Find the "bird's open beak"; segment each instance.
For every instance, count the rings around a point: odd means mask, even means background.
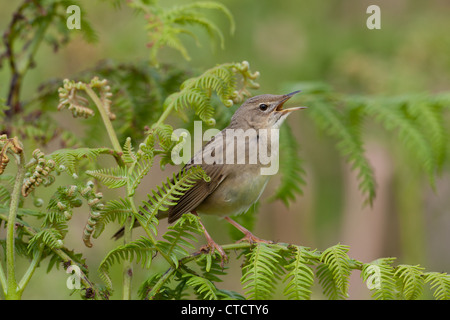
[[[299,107],[294,107],[286,109],[283,109],[283,106],[286,101],[287,101],[293,96],[302,91],[298,90],[300,91],[295,91],[291,93],[284,95],[283,99],[281,100],[279,104],[274,111],[283,113],[283,114],[298,110],[308,108],[303,106]]]

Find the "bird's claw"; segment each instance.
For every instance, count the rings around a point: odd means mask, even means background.
[[[215,242],[211,241],[212,242],[207,242],[209,243],[205,245],[200,248],[200,252],[209,253],[214,254],[215,250],[217,250],[221,258],[221,263],[220,263],[222,270],[224,267],[224,263],[227,262],[228,262],[228,257],[223,248]]]
[[[246,235],[241,239],[237,241],[237,243],[244,242],[249,242],[250,244],[261,243],[272,244],[275,242],[268,240],[262,239],[257,237],[250,232],[244,234]]]

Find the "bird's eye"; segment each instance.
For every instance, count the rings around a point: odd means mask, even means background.
[[[268,105],[266,104],[260,104],[259,106],[260,110],[265,111],[268,109]]]

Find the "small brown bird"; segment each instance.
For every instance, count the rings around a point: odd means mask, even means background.
[[[261,157],[255,157],[256,150],[265,154],[270,154],[271,159],[275,159],[278,151],[278,135],[274,136],[273,129],[278,129],[291,112],[306,107],[298,107],[283,109],[283,104],[299,91],[284,95],[274,95],[266,94],[253,97],[244,102],[235,112],[228,127],[224,129],[203,146],[185,166],[185,170],[197,165],[201,166],[210,178],[209,182],[199,179],[196,184],[181,196],[176,205],[172,206],[166,211],[161,211],[155,216],[159,219],[168,218],[168,222],[172,223],[186,213],[222,216],[245,235],[241,241],[260,242],[268,242],[257,237],[229,217],[246,212],[260,197],[263,192],[270,177],[270,174],[262,174],[262,168],[268,169],[270,163],[262,161]],[[222,258],[222,263],[227,257],[222,247],[215,242],[200,221],[208,244],[202,249],[213,250],[218,250]],[[113,236],[118,239],[123,233],[123,228]],[[234,137],[241,138],[241,144],[235,142]],[[267,150],[261,150],[261,146],[265,146]],[[261,138],[266,138],[263,144]]]

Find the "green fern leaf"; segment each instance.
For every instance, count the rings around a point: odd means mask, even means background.
[[[294,245],[294,256],[292,260],[289,264],[285,266],[285,269],[289,271],[284,280],[287,284],[284,290],[284,294],[290,299],[301,300],[306,300],[310,299],[311,292],[311,288],[314,282],[314,273],[312,269],[307,265],[307,255],[304,254],[305,249]]]
[[[131,142],[131,138],[128,137],[125,142],[123,150],[123,159],[126,164],[131,164],[136,162],[137,160],[137,158],[135,152],[133,151],[133,147]]]
[[[425,281],[426,283],[430,283],[431,287],[431,289],[434,289],[433,295],[436,299],[441,300],[450,300],[450,276],[446,273],[431,272],[427,272],[426,274],[425,272]]]
[[[314,100],[308,101],[312,106],[308,110],[311,115],[319,127],[338,139],[337,148],[343,155],[347,157],[347,161],[352,164],[352,170],[358,170],[359,188],[366,196],[366,203],[371,205],[376,195],[376,185],[373,170],[365,155],[365,151],[363,145],[360,134],[355,127],[361,123],[357,122],[350,122],[343,114],[339,113],[337,109],[325,99],[316,97]]]
[[[203,277],[213,282],[219,282],[224,281],[219,277],[226,275],[225,270],[228,268],[225,266],[221,266],[221,260],[219,256],[218,259],[214,259],[212,254],[202,254],[196,261],[197,265],[199,265],[203,273]],[[215,255],[219,255],[219,253],[215,251]]]
[[[142,268],[150,268],[151,263],[154,255],[156,253],[156,249],[151,241],[147,238],[143,237],[139,239],[118,247],[109,252],[106,257],[102,261],[98,269],[99,275],[100,277],[105,283],[109,289],[112,289],[112,282],[109,273],[109,269],[114,263],[118,263],[123,260],[132,261],[136,258],[136,263],[141,263]]]
[[[38,249],[41,243],[51,249],[58,248],[62,247],[63,241],[62,243],[63,236],[60,230],[53,228],[49,228],[40,231],[33,236],[29,241],[27,249],[29,253]],[[60,223],[60,227],[62,226]]]
[[[320,257],[320,261],[326,265],[330,272],[337,287],[345,297],[347,295],[349,283],[349,279],[351,272],[350,264],[350,260],[347,254],[349,247],[341,244],[338,244],[325,250]]]
[[[374,291],[372,295],[375,299],[380,300],[394,300],[398,295],[399,291],[397,287],[397,283],[395,275],[395,270],[391,265],[396,258],[382,258],[374,261],[370,263],[363,265],[361,276],[363,277],[363,279],[367,284],[370,289]]]
[[[123,186],[127,184],[128,179],[127,170],[125,167],[116,167],[112,168],[103,169],[95,170],[89,170],[85,173],[95,178],[101,182],[109,188],[118,188]]]
[[[191,214],[184,214],[174,225],[169,227],[167,232],[163,236],[164,240],[157,241],[157,248],[170,258],[176,267],[178,267],[179,256],[184,256],[189,254],[185,248],[192,249],[196,249],[192,242],[197,242],[196,234],[201,234],[202,230],[198,221],[198,217]]]
[[[418,160],[422,165],[429,178],[432,185],[434,185],[435,172],[436,168],[436,159],[429,143],[420,128],[400,110],[404,105],[395,100],[386,100],[380,99],[367,101],[366,108],[367,114],[373,117],[382,123],[386,129],[398,132],[400,139]]]
[[[60,149],[56,151],[49,155],[55,161],[57,165],[63,165],[66,169],[68,173],[72,175],[72,174],[76,173],[76,166],[77,162],[83,159],[86,159],[92,162],[96,159],[98,155],[105,153],[107,154],[110,153],[110,150],[106,148],[79,148],[75,149]]]
[[[1,176],[0,174],[0,182],[2,183],[0,186],[0,204],[4,204],[5,205],[9,204],[12,189],[13,189],[15,178],[13,175],[6,174],[2,174]]]
[[[167,211],[169,206],[173,206],[186,191],[193,187],[197,180],[202,179],[209,182],[209,178],[201,167],[193,167],[188,170],[184,170],[179,173],[174,173],[172,181],[168,178],[166,183],[162,183],[162,187],[157,187],[157,191],[152,190],[152,194],[148,195],[149,200],[143,204],[148,209],[144,210],[141,206],[141,211],[143,214],[144,218],[139,215],[138,219],[143,219],[148,223],[150,222],[159,211]]]
[[[244,287],[245,293],[249,299],[269,299],[275,290],[275,280],[278,279],[280,270],[279,265],[281,257],[276,246],[272,246],[262,243],[258,243],[246,255],[246,260],[242,269],[242,273],[241,282]]]
[[[187,279],[186,285],[189,287],[193,287],[196,293],[201,300],[217,300],[228,297],[228,296],[219,291],[216,287],[211,281],[207,279],[193,274],[188,273],[184,275],[183,274],[183,278]]]
[[[435,162],[438,170],[442,169],[447,153],[448,143],[448,139],[442,115],[442,107],[436,104],[431,98],[426,95],[417,96],[413,95],[411,97],[405,98],[405,103],[408,108],[408,110],[415,119],[418,126],[422,128],[431,144],[433,152],[435,156]]]
[[[157,293],[149,297],[149,293],[153,290],[152,289],[157,283],[163,275],[159,272],[155,272],[147,279],[142,283],[138,290],[138,296],[143,300],[151,299],[154,300],[179,300],[184,299],[187,294],[184,289],[186,280],[184,280],[179,283],[176,288],[172,289],[170,286],[165,284],[160,287]]]
[[[200,1],[202,2],[197,2],[186,5],[186,8],[196,9],[197,8],[202,9],[206,9],[217,10],[223,13],[228,18],[230,25],[230,33],[233,34],[235,30],[235,24],[234,19],[232,14],[227,7],[218,2],[208,1]],[[183,8],[180,9],[184,10]]]
[[[398,265],[396,269],[397,269],[395,273],[395,277],[402,279],[402,292],[405,299],[409,300],[413,300],[417,299],[421,296],[423,292],[424,282],[423,272],[424,268],[419,267],[419,265],[414,266],[408,265]]]
[[[298,157],[297,152],[299,148],[297,141],[293,134],[291,129],[287,123],[283,125],[281,130],[280,151],[280,164],[279,171],[281,175],[281,182],[275,194],[270,199],[271,201],[278,199],[282,200],[286,206],[289,206],[290,201],[294,201],[297,194],[303,195],[302,186],[306,183],[304,179],[305,172],[302,166],[302,160]]]
[[[132,173],[129,177],[128,194],[128,196],[133,196],[136,190],[143,178],[148,172],[151,168],[153,164],[153,158],[151,159],[143,159],[143,161],[137,162]]]
[[[209,125],[214,125],[216,120],[212,117],[215,113],[214,108],[211,103],[212,94],[215,92],[223,104],[228,107],[232,106],[234,102],[238,102],[243,97],[249,95],[246,87],[255,88],[259,86],[253,81],[258,75],[258,73],[251,74],[248,68],[248,62],[241,63],[232,63],[222,64],[208,70],[196,77],[186,80],[181,86],[179,92],[174,93],[168,97],[164,103],[165,109],[173,109],[179,111],[188,108],[193,108],[200,119]],[[243,88],[237,91],[237,75],[241,75],[243,79]]]
[[[180,34],[189,34],[198,44],[198,40],[195,34],[184,27],[186,25],[200,26],[206,30],[211,39],[218,37],[222,48],[224,45],[224,37],[220,29],[210,20],[205,17],[198,9],[205,9],[216,10],[224,13],[230,22],[231,28],[231,32],[234,32],[234,21],[231,12],[222,4],[210,1],[202,1],[173,7],[166,9],[150,4],[146,5],[142,4],[138,6],[148,12],[157,11],[158,19],[150,20],[148,26],[151,46],[150,53],[152,62],[157,66],[157,54],[160,49],[165,46],[171,47],[181,53],[186,60],[191,60],[186,48],[181,41],[179,37]]]
[[[126,219],[132,214],[132,210],[131,205],[128,199],[119,198],[119,200],[111,200],[106,203],[105,204],[101,211],[101,217],[98,221],[106,224],[107,223],[115,221],[118,221],[120,225],[124,224]]]
[[[333,300],[342,300],[347,298],[347,297],[338,286],[334,277],[334,275],[326,264],[321,264],[317,266],[316,272],[316,276],[322,289],[323,293],[328,299]]]
[[[111,200],[106,203],[99,211],[91,211],[89,219],[85,227],[85,230],[83,235],[83,239],[86,245],[89,246],[91,233],[94,239],[98,238],[104,230],[106,225],[111,222],[116,221],[121,225],[125,224],[126,219],[133,215],[133,211],[130,203],[128,199],[119,198],[119,200]]]

